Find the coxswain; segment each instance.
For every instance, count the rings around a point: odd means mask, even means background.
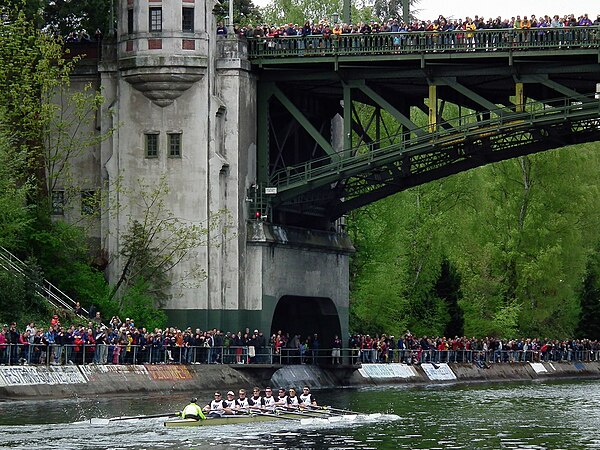
[[[247,397],[245,389],[240,389],[238,393],[239,397],[235,401],[235,411],[239,413],[249,412],[250,410],[251,405],[249,400]]]
[[[287,399],[287,407],[290,408],[295,409],[299,408],[300,404],[299,398],[296,394],[296,390],[293,387],[289,389]]]
[[[201,409],[197,404],[197,398],[193,398],[189,404],[184,408],[180,415],[182,419],[205,420],[206,418]]]
[[[204,412],[208,412],[208,417],[220,417],[226,413],[226,406],[220,392],[216,391],[214,395],[214,399],[208,404],[203,408]]]
[[[265,390],[265,395],[262,399],[261,403],[262,405],[262,409],[273,411],[276,405],[276,400],[272,395],[272,390],[270,387],[266,387]]]
[[[302,407],[314,407],[318,406],[315,397],[311,394],[309,386],[305,385],[303,388],[303,391],[301,395],[300,393],[299,399]]]

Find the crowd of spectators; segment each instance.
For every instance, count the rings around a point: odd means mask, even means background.
[[[318,22],[290,23],[280,25],[270,24],[263,24],[258,26],[248,25],[234,30],[239,34],[248,38],[299,36],[306,36],[317,35],[327,37],[345,34],[359,34],[413,32],[473,31],[487,29],[522,29],[520,30],[600,25],[600,13],[593,22],[587,14],[577,17],[572,14],[561,17],[557,15],[523,16],[518,15],[509,19],[500,17],[486,19],[482,16],[448,19],[441,15],[435,20],[415,20],[409,23],[397,18],[391,18],[380,23],[374,20],[354,24],[340,23],[332,23],[327,19],[323,19]],[[218,35],[226,35],[228,30],[221,24],[217,31]]]
[[[453,337],[415,337],[409,332],[397,338],[390,335],[352,335],[345,346],[337,334],[331,342],[321,343],[317,332],[304,337],[298,334],[291,335],[280,330],[269,337],[257,329],[234,332],[223,332],[216,328],[205,331],[189,327],[183,330],[175,327],[151,330],[138,326],[129,318],[122,320],[116,315],[104,324],[99,312],[92,311],[91,318],[86,325],[62,325],[58,315],[53,316],[46,330],[32,322],[26,325],[24,330],[19,330],[16,323],[4,324],[0,333],[0,364],[45,364],[49,365],[72,364],[160,364],[168,363],[189,364],[315,364],[330,365],[343,364],[394,363],[417,364],[426,362],[439,363],[455,363],[468,362],[477,364],[554,361],[600,361],[600,341],[587,339],[570,339],[566,340],[530,338],[510,339]]]
[[[355,363],[384,363],[399,362],[409,364],[417,364],[425,362],[442,363],[451,362],[455,363],[466,362],[476,363],[481,365],[491,363],[536,362],[549,361],[600,361],[600,341],[587,339],[548,339],[532,338],[500,339],[489,337],[481,339],[454,336],[454,338],[424,336],[418,339],[409,332],[397,339],[393,336],[384,335],[371,337],[370,335],[355,335],[350,338],[349,347],[354,350],[353,357]]]

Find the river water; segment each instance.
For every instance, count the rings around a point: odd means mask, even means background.
[[[272,449],[276,448],[299,449],[594,449],[600,448],[600,381],[539,382],[477,385],[387,386],[321,391],[316,393],[320,403],[367,413],[379,413],[349,422],[300,424],[296,421],[281,420],[251,424],[190,428],[164,428],[162,418],[121,421],[92,425],[89,419],[161,413],[179,410],[189,401],[188,396],[174,395],[149,397],[145,395],[133,398],[88,399],[8,401],[0,403],[0,448],[5,449],[165,449]],[[210,398],[211,391],[199,394],[203,401]]]

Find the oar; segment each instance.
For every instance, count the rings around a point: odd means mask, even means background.
[[[111,423],[111,422],[129,420],[137,420],[154,418],[167,417],[174,417],[180,415],[176,411],[171,413],[165,413],[149,415],[129,416],[125,416],[112,418],[108,419],[102,418],[91,418],[90,423],[94,425],[107,425]]]
[[[281,411],[285,414],[299,415],[304,417],[321,418],[322,418],[322,415],[313,413],[285,407],[280,407],[280,411]]]
[[[325,406],[321,408],[328,410],[345,414],[349,414],[358,415],[365,414],[363,413],[345,409],[334,408],[330,406]]]
[[[276,413],[260,412],[252,413],[252,414],[256,414],[260,416],[265,416],[274,418],[278,419],[287,420],[291,420],[295,421],[299,420],[291,417],[289,417],[283,416]]]

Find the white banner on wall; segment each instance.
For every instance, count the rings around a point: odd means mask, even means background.
[[[75,384],[86,383],[85,379],[76,366],[54,367],[15,366],[8,366],[6,367],[0,367],[0,386],[38,385],[41,384],[53,385],[62,384]]]
[[[545,366],[541,363],[536,363],[530,362],[530,364],[534,371],[539,374],[542,373],[548,373],[548,372]]]
[[[357,371],[365,378],[400,378],[404,379],[418,376],[418,374],[412,366],[396,363],[389,364],[365,364]]]
[[[427,363],[422,363],[421,366],[427,376],[431,380],[456,380],[456,376],[450,368],[446,363],[435,364]]]

